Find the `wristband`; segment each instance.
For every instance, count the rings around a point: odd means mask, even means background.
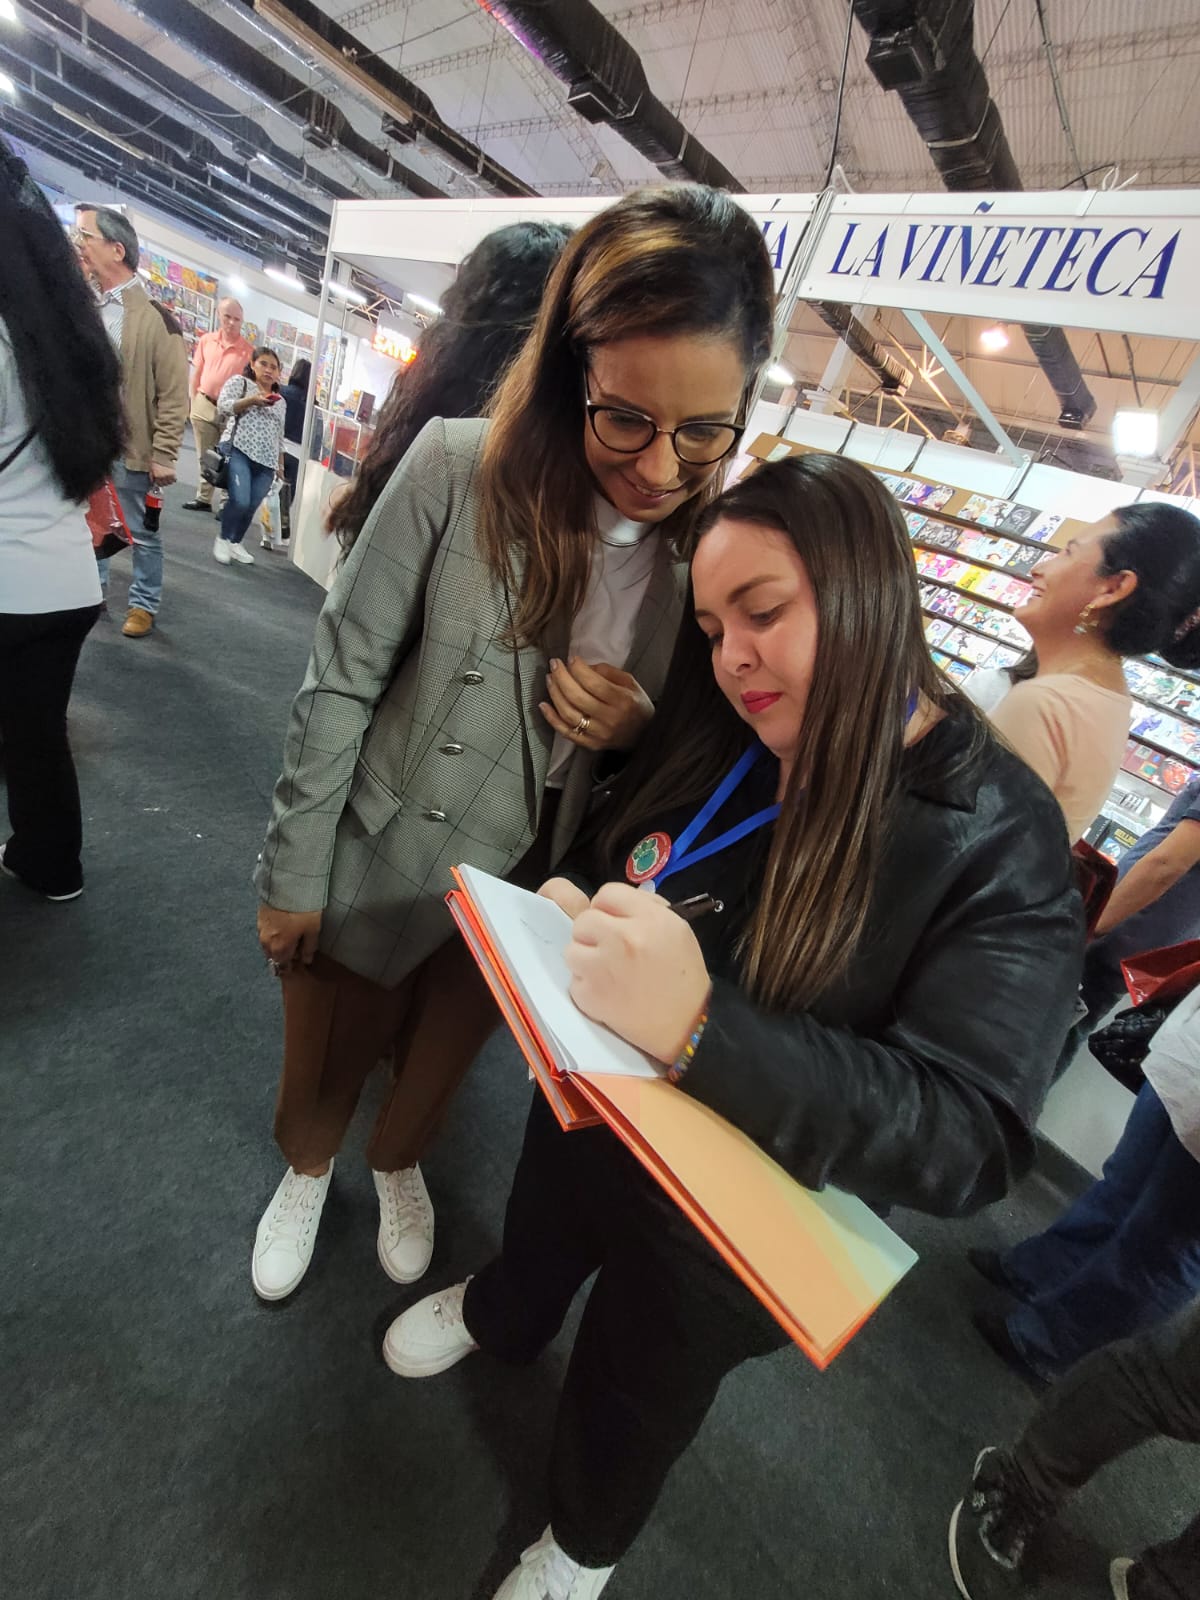
[[[688,1038],[675,1062],[667,1070],[666,1075],[667,1081],[673,1084],[679,1084],[690,1068],[708,1021],[708,1002],[706,1001],[691,1029]]]

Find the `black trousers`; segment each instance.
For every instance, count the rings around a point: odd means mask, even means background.
[[[596,1272],[571,1357],[559,1407],[549,1470],[550,1522],[559,1544],[576,1560],[592,1568],[613,1565],[631,1545],[653,1509],[668,1472],[699,1430],[725,1375],[745,1361],[788,1345],[788,1337],[607,1128],[562,1132],[539,1093],[534,1100],[507,1210],[501,1255],[469,1284],[464,1303],[465,1324],[483,1350],[511,1362],[530,1362],[554,1338],[577,1291]]]
[[[70,894],[82,886],[81,852],[82,828],[78,786],[68,738],[67,709],[80,650],[102,607],[97,606],[40,614],[0,613],[0,725],[11,835],[5,847],[5,863],[31,887],[47,894]]]
[[[1160,1436],[1200,1444],[1200,1301],[1178,1316],[1131,1339],[1108,1345],[1082,1360],[1048,1392],[1012,1454],[1040,1511],[1051,1515],[1071,1492],[1086,1483],[1105,1465],[1148,1439]],[[1200,1518],[1198,1514],[1175,1540],[1147,1549],[1136,1562],[1129,1583],[1131,1600],[1194,1600],[1200,1593]]]

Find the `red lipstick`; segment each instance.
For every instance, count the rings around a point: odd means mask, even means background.
[[[767,694],[761,693],[743,694],[742,703],[753,718],[763,711],[767,711],[779,700],[783,699],[782,694]]]

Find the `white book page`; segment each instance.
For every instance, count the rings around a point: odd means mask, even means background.
[[[463,865],[458,870],[490,939],[563,1071],[654,1078],[666,1075],[664,1067],[607,1028],[584,1016],[569,995],[571,976],[562,955],[570,939],[570,918],[553,902],[472,867]]]

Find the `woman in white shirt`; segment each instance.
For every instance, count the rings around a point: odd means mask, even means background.
[[[4,750],[11,835],[0,849],[0,869],[51,900],[74,900],[82,890],[80,799],[67,731],[67,709],[80,650],[101,609],[100,583],[82,501],[104,479],[121,444],[120,369],[95,302],[61,226],[21,161],[0,141],[0,230],[7,243],[5,270],[0,276],[0,737]]]
[[[286,406],[278,387],[281,369],[277,355],[267,347],[258,347],[243,374],[227,380],[218,397],[218,416],[225,425],[221,448],[229,456],[228,494],[213,552],[218,564],[253,564],[254,557],[244,548],[243,540],[258,507],[268,493],[276,476],[281,475]]]

